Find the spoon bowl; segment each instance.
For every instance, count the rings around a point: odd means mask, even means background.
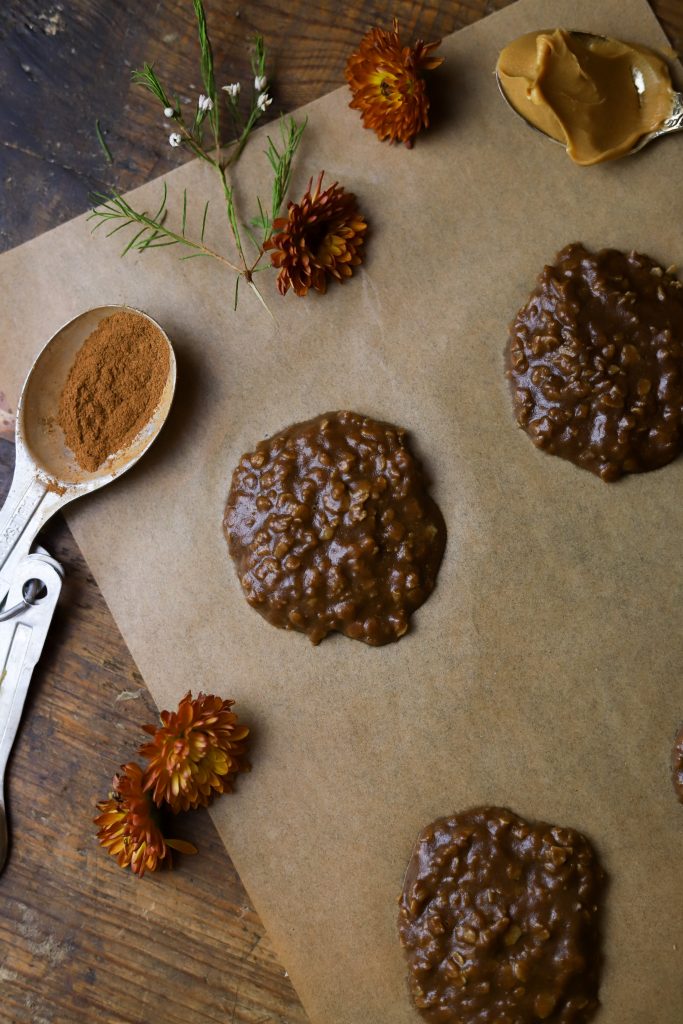
[[[17,410],[17,444],[24,446],[38,469],[52,484],[74,492],[73,497],[99,488],[133,466],[145,452],[158,434],[166,418],[173,398],[176,375],[175,357],[169,340],[162,328],[147,314],[129,307],[109,305],[97,307],[84,312],[60,328],[38,355],[26,381]],[[111,455],[92,473],[78,466],[73,454],[65,445],[63,433],[57,422],[60,397],[76,355],[86,339],[106,317],[123,310],[146,319],[157,329],[166,342],[169,358],[169,373],[158,405],[151,418],[127,447]]]
[[[142,311],[125,306],[107,305],[87,310],[60,328],[47,343],[36,359],[25,382],[17,409],[16,430],[16,463],[13,481],[6,503],[0,511],[0,606],[5,597],[11,581],[13,569],[29,550],[38,531],[57,510],[76,498],[101,488],[131,468],[144,454],[158,435],[170,409],[176,383],[176,361],[170,341],[159,324]],[[121,311],[143,318],[154,326],[168,346],[169,369],[160,400],[151,417],[129,444],[111,455],[93,472],[83,470],[66,444],[58,419],[60,397],[76,355],[86,339],[106,317]]]

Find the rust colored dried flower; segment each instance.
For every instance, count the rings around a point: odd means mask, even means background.
[[[100,844],[116,859],[119,866],[123,868],[129,867],[141,878],[146,871],[155,871],[163,860],[170,865],[171,856],[169,847],[185,853],[196,853],[196,848],[191,844],[181,840],[164,838],[156,819],[157,813],[149,794],[144,791],[145,777],[141,768],[137,763],[128,763],[121,766],[122,773],[115,776],[113,782],[113,791],[108,799],[97,804],[100,815],[93,820],[99,826],[98,837]]]
[[[342,282],[354,272],[352,268],[362,263],[361,251],[367,229],[367,222],[359,211],[355,195],[345,191],[337,182],[321,192],[324,171],[318,179],[315,191],[311,194],[312,178],[300,203],[288,202],[288,217],[274,220],[274,233],[263,248],[270,250],[271,263],[280,270],[277,281],[278,289],[283,296],[291,287],[297,296],[305,296],[311,287],[321,293],[326,292],[328,277]]]
[[[415,136],[428,125],[429,98],[422,75],[424,71],[436,68],[443,62],[443,58],[431,56],[432,51],[440,45],[441,40],[427,44],[418,39],[414,47],[401,47],[398,21],[395,17],[392,33],[375,26],[364,36],[357,51],[348,59],[345,74],[353,95],[350,107],[360,111],[364,127],[372,129],[380,139],[401,142],[411,148]]]
[[[243,756],[249,729],[240,723],[236,714],[230,710],[235,701],[201,693],[194,699],[189,691],[181,701],[176,712],[162,711],[160,715],[162,726],[147,725],[142,728],[152,736],[151,741],[140,748],[141,755],[150,759],[143,788],[151,791],[155,804],[167,803],[174,812],[207,805],[211,797],[231,790],[231,783],[236,773],[250,770]]]

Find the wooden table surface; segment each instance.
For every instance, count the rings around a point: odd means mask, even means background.
[[[206,812],[198,812],[180,828],[200,846],[200,856],[184,859],[176,871],[136,878],[120,869],[97,845],[92,818],[119,762],[132,758],[142,737],[139,725],[156,720],[156,709],[101,595],[63,520],[58,517],[45,531],[43,543],[66,569],[63,593],[42,660],[37,668],[9,774],[9,802],[13,842],[8,866],[0,879],[0,1024],[77,1024],[96,1020],[110,1024],[276,1024],[303,1024],[307,1018]],[[6,0],[0,12],[0,182],[0,249],[10,248],[84,211],[91,190],[129,189],[187,159],[183,152],[170,149],[156,102],[130,83],[130,71],[148,60],[180,94],[197,90],[199,80],[191,0]],[[435,39],[507,5],[510,0],[335,2],[205,0],[220,81],[250,81],[247,44],[257,30],[266,37],[275,100],[268,115],[292,110],[342,84],[344,62],[370,24],[388,25],[395,13],[408,35]],[[683,4],[678,0],[652,0],[674,48],[683,48]],[[0,500],[8,487],[14,454],[7,425],[0,440]],[[94,134],[98,117],[115,162],[108,166]]]

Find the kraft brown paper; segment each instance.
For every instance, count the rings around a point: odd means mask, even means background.
[[[397,895],[417,831],[434,817],[482,803],[506,804],[519,814],[581,829],[593,840],[609,874],[599,1024],[678,1024],[681,1019],[683,936],[683,808],[675,802],[668,771],[672,737],[683,715],[681,596],[683,573],[683,462],[612,485],[536,449],[514,422],[503,365],[507,326],[545,263],[568,241],[641,249],[665,263],[683,263],[683,228],[680,215],[683,139],[674,137],[613,165],[576,169],[561,149],[525,126],[503,105],[492,74],[499,48],[519,33],[561,24],[664,47],[666,39],[643,0],[526,0],[444,41],[445,64],[435,79],[446,108],[439,124],[410,151],[381,144],[362,127],[344,88],[313,103],[291,193],[296,196],[321,167],[357,194],[372,226],[367,262],[351,281],[321,297],[280,299],[272,276],[260,275],[277,327],[245,289],[236,315],[230,310],[234,281],[210,261],[177,262],[175,249],[120,260],[118,240],[91,234],[82,217],[1,258],[0,377],[5,394],[16,397],[34,354],[60,324],[90,305],[125,302],[148,311],[166,327],[178,354],[180,386],[170,421],[149,456],[118,484],[74,506],[68,521],[157,703],[171,707],[190,686],[233,696],[254,730],[253,773],[239,780],[237,795],[216,804],[214,819],[314,1024],[415,1024],[395,927]],[[351,408],[407,426],[427,464],[448,528],[448,544],[436,591],[414,618],[414,629],[397,644],[378,649],[333,636],[314,649],[303,635],[275,630],[245,603],[227,552],[220,524],[233,468],[242,452],[286,424],[335,408]],[[242,205],[269,193],[263,133],[252,142],[236,176]],[[212,172],[193,162],[165,177],[176,209],[187,185],[196,222]],[[161,187],[157,180],[135,194],[135,202],[153,207]],[[211,219],[222,225],[218,193]]]

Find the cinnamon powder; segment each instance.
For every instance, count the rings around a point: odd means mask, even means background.
[[[66,443],[83,469],[91,472],[97,469],[107,457],[125,447],[150,419],[159,403],[169,373],[169,357],[167,344],[162,334],[150,321],[134,312],[123,310],[104,319],[90,335],[77,353],[60,397],[58,421],[64,433]]]

